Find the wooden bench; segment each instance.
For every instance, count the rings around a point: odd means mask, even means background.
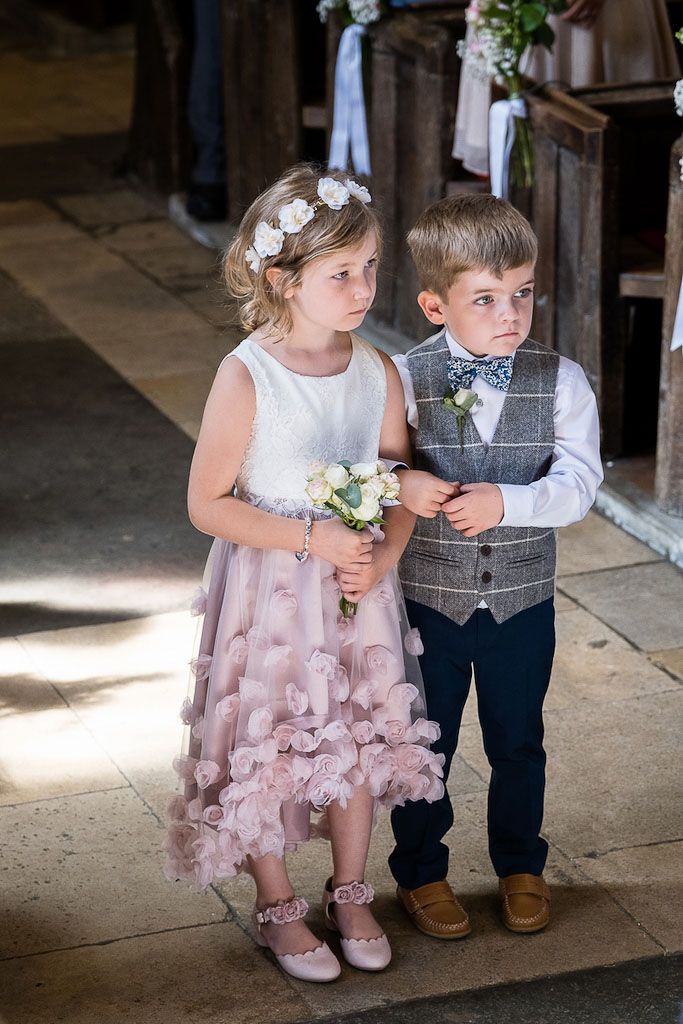
[[[662,298],[664,283],[661,257],[643,241],[654,228],[663,231],[666,219],[668,153],[681,127],[672,100],[673,82],[640,85],[617,85],[565,91],[548,87],[529,98],[535,143],[536,175],[532,197],[533,223],[539,238],[539,264],[537,276],[537,312],[533,329],[538,338],[582,364],[598,398],[602,422],[604,455],[609,458],[623,452],[625,417],[625,360],[628,342],[629,306],[641,298]]]
[[[455,47],[465,33],[464,11],[466,0],[451,4],[449,9],[395,11],[391,17],[370,27],[364,43],[364,74],[372,175],[367,183],[384,216],[385,234],[377,297],[372,311],[377,320],[419,341],[429,333],[430,327],[415,302],[419,287],[405,241],[407,233],[426,206],[447,194],[448,185],[455,175],[455,163],[451,157],[460,64]],[[328,62],[327,83],[329,130],[332,118],[336,56],[341,29],[337,20],[331,17],[328,24]]]
[[[226,163],[228,196],[228,219],[237,223],[252,200],[285,169],[303,159],[323,159],[325,155],[325,32],[311,0],[222,0],[222,19],[224,62]]]
[[[183,190],[186,186],[191,164],[191,143],[186,111],[190,72],[192,36],[192,6],[177,0],[140,0],[136,7],[136,55],[133,109],[128,139],[127,163],[130,170],[149,187],[165,193]]]

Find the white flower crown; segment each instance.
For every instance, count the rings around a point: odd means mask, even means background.
[[[283,247],[285,234],[297,234],[314,217],[316,211],[320,206],[325,205],[334,210],[339,210],[349,203],[351,195],[364,204],[371,203],[371,196],[368,189],[354,181],[348,179],[343,183],[332,177],[324,177],[319,179],[317,188],[318,200],[310,206],[305,200],[297,198],[280,209],[278,214],[279,228],[263,220],[258,224],[255,233],[253,245],[247,249],[245,257],[250,269],[255,273],[259,270],[263,259],[279,254]]]

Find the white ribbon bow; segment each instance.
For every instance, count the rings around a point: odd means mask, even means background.
[[[683,280],[682,278],[674,322],[670,350],[673,351],[679,349],[683,350]]]
[[[508,198],[509,162],[516,134],[515,125],[515,118],[527,118],[526,102],[521,98],[496,101],[491,105],[489,116],[489,164],[491,191],[498,198]]]
[[[366,28],[358,23],[346,27],[341,36],[336,62],[333,124],[328,165],[330,169],[347,169],[350,149],[355,173],[361,175],[370,175],[371,169],[362,74],[362,55],[361,38],[366,32]]]

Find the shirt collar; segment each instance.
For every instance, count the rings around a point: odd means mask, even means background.
[[[489,361],[495,357],[491,355],[485,356],[475,356],[467,350],[457,341],[453,337],[447,327],[445,330],[445,337],[451,356],[456,357],[460,357],[469,361],[474,361],[478,359],[483,359]],[[511,353],[513,360],[515,353]]]

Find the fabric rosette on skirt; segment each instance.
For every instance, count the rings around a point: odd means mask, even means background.
[[[191,880],[200,888],[245,869],[247,857],[278,855],[315,835],[326,835],[325,808],[335,800],[344,807],[358,786],[366,786],[380,807],[389,808],[413,799],[437,800],[443,795],[443,758],[428,747],[439,735],[438,725],[425,719],[424,695],[418,661],[421,645],[417,631],[409,629],[396,574],[390,574],[366,596],[352,619],[339,614],[340,593],[332,565],[314,556],[301,565],[290,552],[250,549],[215,540],[208,586],[193,601],[193,612],[203,616],[198,652],[192,662],[191,688],[180,714],[186,726],[183,752],[174,764],[183,790],[170,800],[166,875]],[[321,814],[312,824],[311,811]]]

